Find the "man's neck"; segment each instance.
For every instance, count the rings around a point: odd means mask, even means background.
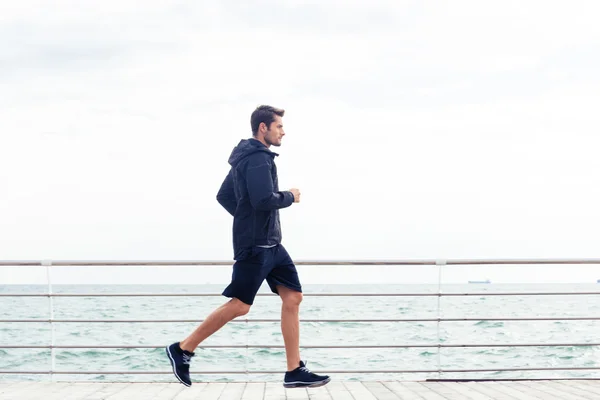
[[[270,145],[266,143],[266,140],[265,142],[264,138],[253,137],[253,139],[254,139],[260,142],[268,148],[270,148]]]

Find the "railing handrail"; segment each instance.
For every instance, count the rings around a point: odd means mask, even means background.
[[[408,265],[493,265],[517,264],[521,265],[544,264],[600,264],[600,258],[551,258],[547,259],[523,258],[513,259],[419,259],[409,260],[405,259],[389,260],[308,260],[295,260],[293,264],[300,265],[318,266],[329,265],[387,265],[391,266]],[[231,266],[234,261],[212,260],[0,260],[0,266],[95,266],[99,267],[106,266]]]
[[[349,323],[410,322],[458,322],[481,321],[587,321],[593,321],[600,320],[600,317],[594,317],[583,316],[579,317],[474,317],[452,318],[414,318],[364,319],[300,319],[299,323],[318,323],[322,322]],[[0,319],[0,323],[200,323],[204,321],[203,319],[55,319]],[[263,318],[245,319],[237,318],[230,321],[230,323],[279,323],[281,320],[277,318]]]
[[[400,370],[392,369],[370,370],[334,370],[326,369],[327,373],[347,374],[362,373],[372,373],[376,374],[383,373],[455,373],[482,372],[503,372],[526,371],[556,371],[579,370],[600,370],[600,367],[517,367],[513,368],[497,368],[467,369],[438,369],[416,370]],[[95,371],[75,370],[71,371],[61,370],[52,370],[38,371],[32,370],[28,371],[10,370],[0,370],[0,374],[23,374],[27,375],[34,374],[59,374],[74,375],[78,374],[97,375],[149,375],[172,374],[172,371]],[[225,374],[258,374],[262,375],[269,374],[281,374],[281,370],[207,370],[199,372],[200,375]],[[316,370],[313,372],[320,372]]]
[[[481,348],[504,347],[591,347],[600,346],[600,343],[468,343],[422,344],[400,344],[378,345],[300,345],[300,348],[313,349],[377,349],[400,348]],[[164,344],[160,345],[53,345],[0,345],[0,349],[49,349],[53,348],[60,349],[152,349],[165,348]],[[237,345],[232,344],[230,345],[202,345],[202,349],[211,348],[219,349],[228,348],[256,348],[260,349],[275,348],[285,348],[285,345],[271,345],[253,344]]]
[[[303,297],[450,297],[473,296],[485,297],[490,296],[541,296],[600,295],[600,291],[587,291],[585,292],[453,292],[437,292],[405,293],[303,293]],[[0,293],[0,297],[221,297],[222,293],[183,293],[180,292],[176,293]],[[255,296],[269,297],[273,297],[274,293],[259,293]]]

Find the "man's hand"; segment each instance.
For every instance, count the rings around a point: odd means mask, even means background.
[[[300,190],[296,188],[293,188],[289,190],[293,195],[294,197],[294,203],[299,203],[300,201]]]

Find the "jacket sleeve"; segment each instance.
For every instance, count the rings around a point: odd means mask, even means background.
[[[284,208],[291,206],[294,200],[293,194],[288,191],[274,191],[273,180],[271,173],[272,163],[270,156],[263,153],[259,153],[250,157],[247,168],[246,175],[246,183],[250,201],[253,207],[257,210],[266,211]]]
[[[219,190],[216,198],[219,203],[233,216],[235,213],[237,206],[237,199],[236,199],[234,190],[233,173],[231,169],[228,174],[224,180]]]

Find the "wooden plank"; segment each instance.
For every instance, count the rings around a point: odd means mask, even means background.
[[[331,400],[331,397],[328,390],[326,388],[327,385],[323,386],[314,388],[307,388],[307,392],[310,400]]]
[[[43,383],[41,382],[37,383],[29,381],[25,381],[16,385],[12,385],[0,394],[0,400],[31,398],[34,393],[43,393],[45,395],[52,392],[55,387],[54,385],[48,386],[45,390],[39,391],[35,388],[43,388]]]
[[[247,384],[246,382],[232,382],[227,384],[220,396],[218,400],[239,400],[241,399]]]
[[[495,398],[489,395],[476,390],[476,387],[480,385],[480,383],[457,382],[452,388],[456,390],[467,397],[468,399],[473,400],[495,400]]]
[[[203,400],[218,400],[220,396],[224,390],[227,384],[220,382],[210,382],[202,389],[201,395]]]
[[[188,388],[180,383],[169,383],[167,384],[163,384],[163,389],[159,392],[154,395],[155,396],[150,399],[155,400],[173,400],[175,396],[176,396],[181,392]],[[135,396],[134,399],[138,399],[142,400],[142,397]],[[123,398],[123,400],[128,400],[124,398]]]
[[[24,381],[22,382],[14,382],[8,386],[2,391],[0,395],[0,399],[12,399],[31,398],[32,393],[49,393],[53,388],[53,384],[45,381],[41,382]]]
[[[393,392],[380,382],[374,381],[366,381],[368,382],[363,382],[364,386],[379,400],[397,400],[401,398]]]
[[[423,382],[422,385],[426,387],[430,390],[438,394],[444,398],[450,400],[467,400],[471,398],[466,396],[455,389],[456,384],[447,384],[444,382]]]
[[[472,390],[486,395],[495,400],[519,400],[519,398],[496,389],[493,382],[465,382],[465,385],[469,387]]]
[[[533,382],[531,381],[520,381],[511,383],[514,386],[522,386],[542,392],[544,393],[543,400],[545,400],[551,396],[555,397],[562,400],[585,400],[585,398],[571,394],[566,391],[556,389],[549,386],[547,381],[542,382],[538,381]],[[542,395],[537,395],[541,398]]]
[[[419,395],[425,400],[446,400],[443,396],[431,390],[425,386],[420,382],[404,382],[405,386],[407,387]]]
[[[544,385],[552,390],[561,391],[569,394],[570,395],[579,397],[583,399],[592,399],[592,397],[598,398],[588,391],[582,390],[574,386],[563,385],[557,382],[553,381],[551,382],[546,382]]]
[[[172,384],[162,383],[132,383],[131,385],[120,391],[109,398],[110,400],[131,399],[152,399],[161,398],[160,396],[167,386]],[[183,385],[179,385],[183,387]]]
[[[399,397],[404,400],[423,400],[423,397],[408,387],[404,383],[406,382],[392,381],[387,382],[382,382],[384,386],[391,390],[395,394]]]
[[[204,382],[194,382],[191,387],[186,387],[178,394],[174,398],[174,400],[193,400],[202,398],[202,394],[208,385],[208,383]]]
[[[45,381],[22,381],[9,386],[4,394],[0,395],[0,399],[19,399],[36,398],[36,393],[38,398],[40,393],[44,393],[44,395],[48,395],[55,391],[64,389],[64,384],[60,388],[56,386],[56,383]]]
[[[377,398],[366,388],[362,382],[356,381],[348,381],[343,383],[347,389],[355,399],[366,400],[377,400]]]
[[[586,385],[593,386],[599,388],[600,388],[600,380],[585,380],[582,379],[574,381],[582,385]]]
[[[107,400],[119,400],[124,398],[127,396],[132,399],[134,398],[138,398],[137,395],[139,391],[142,387],[146,387],[146,384],[125,383],[127,384],[120,384],[116,388],[112,383],[110,386],[111,394],[104,398]],[[155,392],[157,393],[162,390],[162,386]],[[149,396],[147,398],[149,399],[153,396]]]
[[[331,382],[325,386],[332,400],[355,400],[351,394],[343,384],[343,383],[339,381]]]
[[[86,397],[86,400],[101,400],[110,399],[112,400],[118,397],[114,396],[124,390],[132,383],[111,383],[103,385],[99,390],[92,393]],[[89,384],[94,384],[93,382]]]
[[[267,382],[265,386],[265,395],[264,400],[286,400],[286,393],[282,383],[280,382]]]
[[[43,394],[44,400],[59,400],[66,396],[74,390],[73,383],[69,382],[62,382],[54,384],[57,386],[50,386],[51,389],[47,389],[42,392]],[[29,388],[37,392],[40,390],[36,388],[35,389],[33,387]]]
[[[583,390],[590,393],[595,398],[600,398],[600,382],[596,381],[583,381],[585,380],[578,381],[563,380],[561,381],[557,381],[561,384],[566,386],[573,387]]]
[[[243,400],[263,400],[265,388],[265,382],[248,382],[241,398]]]
[[[23,382],[7,381],[5,382],[0,382],[0,395],[4,393],[6,393],[10,390],[14,390],[14,388],[23,384]]]
[[[285,389],[285,392],[287,399],[292,400],[309,400],[309,395],[306,388],[293,388],[289,389]]]
[[[116,385],[113,383],[108,383],[104,384],[99,384],[97,390],[93,391],[86,396],[84,400],[102,400],[106,398],[112,394],[114,394],[114,390],[113,386]],[[92,385],[96,383],[88,383]]]
[[[552,395],[547,393],[541,392],[536,388],[532,388],[522,384],[519,382],[508,381],[504,382],[495,382],[494,387],[498,390],[512,395],[519,399],[532,400],[559,400]]]
[[[83,382],[76,382],[71,385],[71,391],[67,394],[60,400],[80,400],[85,398],[100,390],[105,386],[110,384],[97,383]]]

